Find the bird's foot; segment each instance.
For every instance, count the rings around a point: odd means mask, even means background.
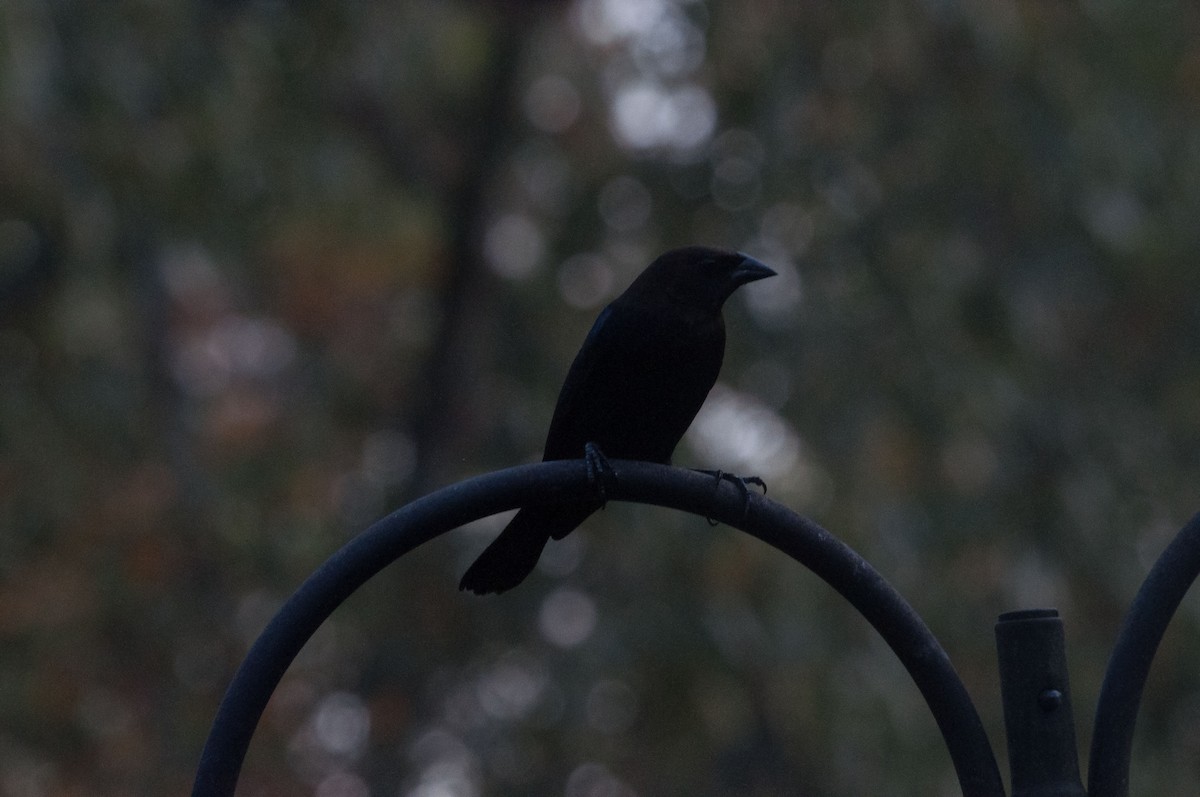
[[[585,460],[588,482],[592,487],[602,510],[607,502],[607,486],[615,483],[616,479],[614,471],[598,445],[589,441],[585,446]]]
[[[715,481],[714,487],[718,487],[721,481],[730,481],[740,492],[743,499],[743,520],[749,514],[750,502],[750,485],[761,487],[763,496],[767,494],[767,487],[763,479],[757,476],[742,477],[722,470],[697,469],[698,472],[713,476]],[[707,522],[713,527],[719,524],[710,517],[706,517]]]

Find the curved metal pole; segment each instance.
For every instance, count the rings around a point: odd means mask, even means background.
[[[775,502],[763,500],[742,524],[735,518],[718,518],[772,545],[806,566],[846,598],[884,638],[914,681],[933,714],[952,759],[964,797],[1002,797],[1005,793],[999,770],[978,713],[944,650],[913,608],[868,562],[822,527]]]
[[[1110,659],[1097,704],[1090,757],[1088,794],[1092,797],[1128,797],[1133,734],[1142,694],[1149,669],[1165,630],[1186,593],[1200,573],[1200,513],[1189,521],[1160,556],[1140,588],[1127,615]]]
[[[583,460],[571,460],[521,466],[469,479],[416,500],[372,525],[324,562],[287,601],[253,645],[222,700],[200,760],[192,797],[222,797],[233,795],[244,756],[267,701],[300,648],[340,603],[382,568],[420,544],[472,520],[526,504],[578,500],[592,494]],[[613,460],[614,482],[605,486],[609,498],[656,504],[702,515],[743,530],[795,558],[835,588],[877,629],[900,659],[928,703],[949,750],[965,797],[1005,797],[996,761],[977,712],[943,649],[908,603],[862,558],[818,525],[753,492],[748,496],[731,484],[694,471],[646,463]]]

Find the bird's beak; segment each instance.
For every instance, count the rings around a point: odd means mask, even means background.
[[[748,283],[777,275],[775,271],[756,259],[743,253],[738,252],[742,259],[732,272],[731,279],[735,285],[740,286]]]

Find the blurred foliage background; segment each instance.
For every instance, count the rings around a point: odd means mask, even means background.
[[[731,338],[721,382],[677,456],[679,463],[764,475],[774,497],[821,522],[868,557],[921,611],[962,673],[1005,761],[991,624],[1002,611],[1054,605],[1064,613],[1084,758],[1095,696],[1122,613],[1153,559],[1200,504],[1200,10],[1186,2],[1014,0],[695,0],[127,1],[7,0],[0,10],[0,795],[178,794],[187,791],[208,725],[232,670],[278,604],[334,549],[387,510],[457,479],[537,458],[559,384],[594,315],[660,250],[690,242],[739,247],[782,273],[739,293],[727,310]],[[456,580],[504,517],[441,538],[394,565],[335,614],[288,673],[258,732],[242,778],[242,795],[469,797],[476,795],[957,795],[949,760],[915,687],[866,624],[814,577],[751,539],[666,510],[615,504],[548,553],[532,580],[500,599],[459,595]],[[1200,791],[1200,603],[1189,597],[1157,656],[1138,730],[1133,792],[1170,797]]]

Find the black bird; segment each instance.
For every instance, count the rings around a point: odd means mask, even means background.
[[[724,354],[725,332],[721,306],[739,286],[774,275],[775,271],[745,254],[702,247],[687,247],[663,253],[618,297],[600,313],[567,374],[549,427],[543,461],[583,458],[590,444],[607,457],[669,464],[670,457],[716,381]],[[517,585],[534,569],[546,541],[565,537],[603,504],[601,497],[577,504],[532,506],[521,510],[464,574],[459,587],[479,594],[500,593]]]

